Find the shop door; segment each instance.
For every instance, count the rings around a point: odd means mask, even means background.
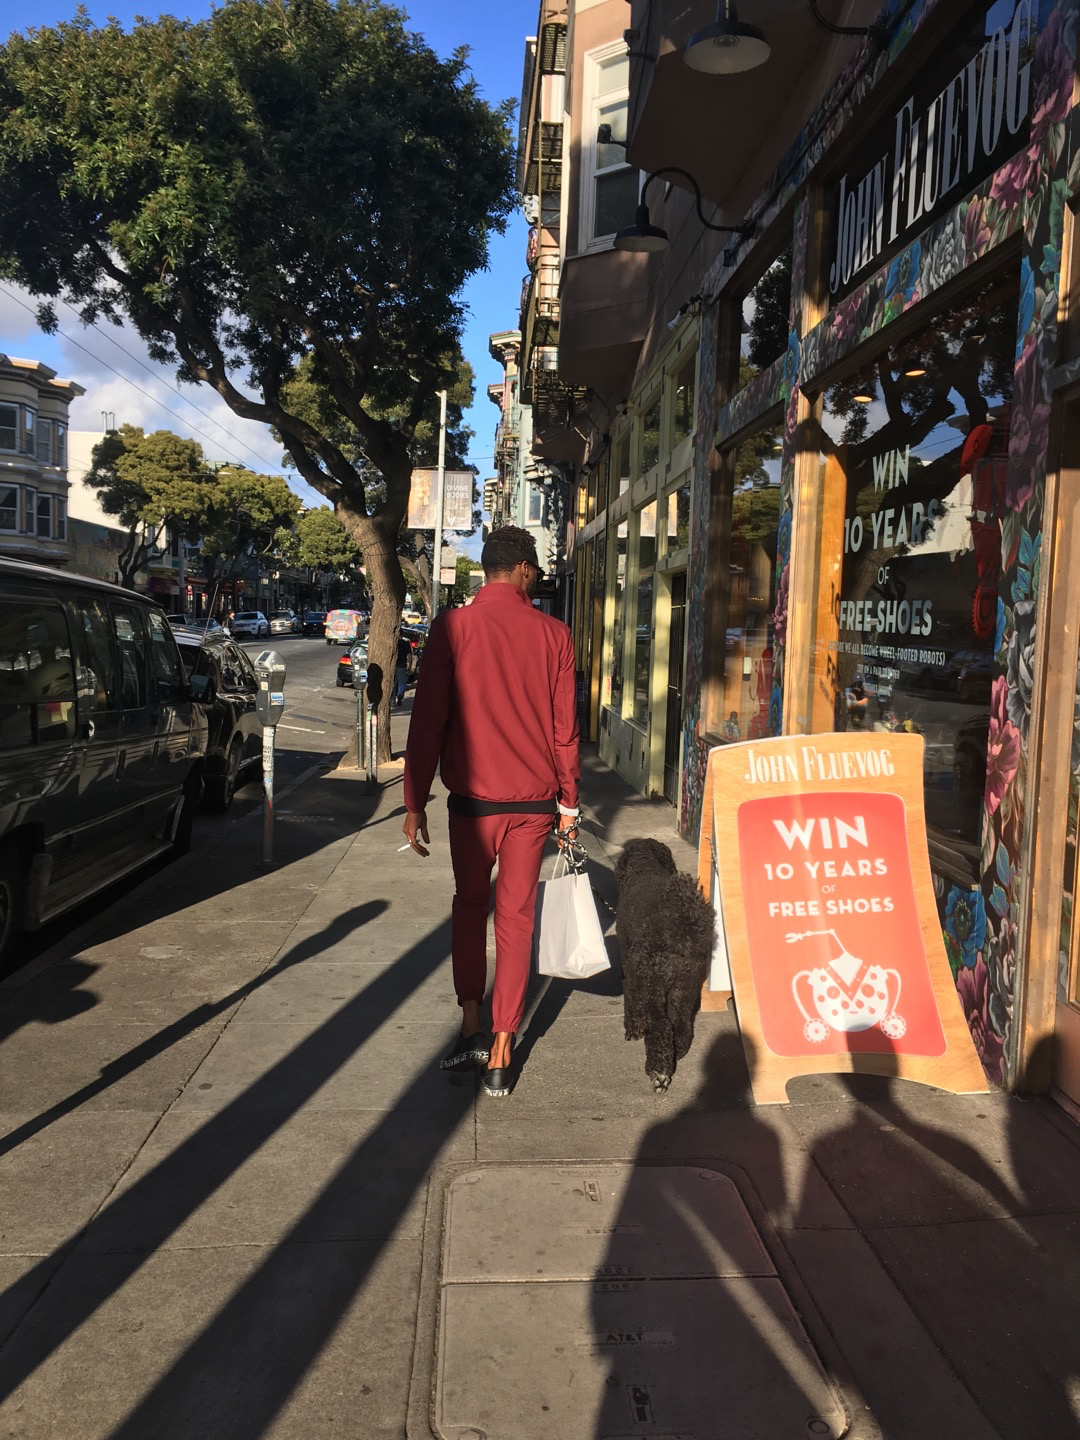
[[[671,577],[671,605],[670,616],[663,794],[670,804],[678,806],[681,728],[686,598],[686,572]]]

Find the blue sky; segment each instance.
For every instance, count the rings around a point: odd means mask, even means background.
[[[48,337],[37,330],[31,315],[5,285],[0,285],[0,351],[40,360],[88,388],[88,394],[72,408],[72,428],[95,431],[103,426],[102,413],[149,429],[164,428],[196,438],[213,460],[230,459],[264,471],[279,469],[280,451],[265,429],[238,420],[205,387],[178,389],[169,373],[151,363],[133,331],[87,330],[70,310],[60,314],[62,336]],[[447,56],[461,44],[470,47],[470,65],[484,98],[493,103],[520,97],[525,36],[535,32],[537,0],[466,0],[456,7],[439,0],[415,0],[404,5],[410,28],[421,33],[440,56]],[[476,371],[476,399],[466,419],[476,433],[469,458],[478,466],[480,482],[492,473],[493,433],[498,414],[486,397],[486,386],[502,377],[487,351],[488,334],[514,326],[521,281],[525,271],[526,224],[518,211],[502,236],[492,237],[489,270],[473,278],[464,292],[470,315],[464,339],[465,353]],[[76,0],[0,0],[0,36],[33,25],[47,26],[74,17]],[[100,25],[111,14],[127,25],[136,14],[175,13],[195,20],[211,13],[210,0],[182,0],[175,5],[86,0],[91,19]],[[309,503],[326,503],[296,480],[295,487]]]

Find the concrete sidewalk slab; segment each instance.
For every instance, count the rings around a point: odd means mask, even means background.
[[[827,1378],[733,1182],[725,1174],[686,1167],[592,1165],[495,1167],[458,1173],[447,1185],[434,1405],[436,1431],[443,1437],[479,1434],[490,1440],[551,1433],[565,1440],[642,1435],[714,1434],[721,1415],[724,1436],[770,1439],[782,1435],[838,1437],[848,1428],[843,1404]]]

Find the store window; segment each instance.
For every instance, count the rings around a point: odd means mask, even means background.
[[[637,552],[633,662],[634,685],[632,718],[638,725],[647,726],[649,717],[650,670],[654,627],[655,572],[657,553],[657,502],[653,501],[639,512],[637,518]]]
[[[593,52],[586,57],[586,82],[589,96],[588,121],[583,130],[584,248],[609,244],[615,233],[633,222],[639,194],[639,172],[626,163],[627,118],[629,98],[629,61],[624,44]],[[598,137],[603,126],[609,127],[610,139],[603,141]]]
[[[622,714],[624,683],[627,560],[629,526],[625,519],[614,532],[614,565],[612,571],[613,622],[606,670],[604,703],[618,715]]]
[[[787,350],[790,324],[792,254],[790,246],[774,260],[744,298],[742,306],[742,334],[741,353],[750,366],[750,374],[756,374],[765,369]]]
[[[668,552],[685,549],[689,546],[690,534],[691,498],[690,476],[686,475],[668,492],[665,503],[667,508],[666,521],[667,546]]]
[[[630,485],[630,458],[629,435],[624,435],[613,444],[609,474],[608,505],[612,505]]]
[[[761,427],[735,450],[730,477],[730,527],[728,607],[724,641],[723,692],[719,729],[725,740],[734,741],[770,736],[774,729],[770,713],[773,683],[774,614],[776,607],[776,564],[781,494],[781,421]]]
[[[692,433],[694,427],[695,409],[695,377],[696,371],[695,356],[691,353],[674,374],[671,384],[672,424],[672,448],[676,447]]]
[[[939,314],[926,330],[834,385],[824,396],[822,456],[826,510],[836,514],[822,548],[836,547],[843,560],[827,638],[815,657],[815,683],[834,697],[835,728],[915,731],[923,735],[927,824],[948,840],[951,853],[966,853],[975,877],[986,767],[1003,524],[1012,510],[1007,462],[1019,287],[1011,279],[990,284]],[[1032,596],[1013,595],[1008,603],[1032,609]]]
[[[646,475],[659,463],[661,448],[661,398],[659,392],[643,413],[641,428],[641,475]]]

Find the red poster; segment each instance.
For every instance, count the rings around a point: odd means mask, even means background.
[[[790,1057],[852,1053],[940,1057],[947,1050],[917,911],[904,802],[898,794],[851,791],[783,794],[744,802],[738,805],[739,854],[748,946],[764,1041],[774,1054]]]

